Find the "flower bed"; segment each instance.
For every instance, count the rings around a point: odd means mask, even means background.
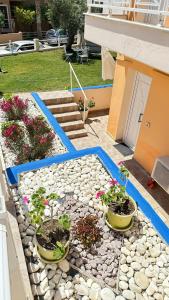
[[[14,96],[6,100],[2,99],[0,103],[1,113],[1,145],[4,159],[6,167],[24,163],[28,161],[33,161],[37,159],[41,159],[48,156],[51,156],[66,152],[65,148],[62,144],[59,137],[53,132],[51,128],[46,121],[42,116],[39,111],[31,100],[25,99],[27,100],[22,99],[18,96]]]
[[[164,244],[152,227],[150,222],[146,219],[140,211],[135,218],[133,228],[122,234],[117,234],[108,228],[104,221],[103,214],[103,207],[98,199],[96,199],[96,192],[104,189],[110,179],[109,175],[95,155],[90,155],[82,158],[51,166],[32,172],[25,173],[21,175],[19,188],[13,191],[20,231],[33,293],[36,299],[37,295],[49,300],[54,298],[57,294],[58,299],[67,299],[71,300],[78,299],[89,300],[87,299],[103,300],[146,299],[151,300],[155,299],[168,300],[169,268],[169,247]],[[54,204],[54,215],[58,215],[64,212],[68,212],[74,225],[79,217],[83,217],[89,214],[96,215],[99,220],[97,225],[103,229],[103,236],[96,248],[97,252],[92,252],[96,249],[89,250],[83,247],[77,238],[73,238],[68,257],[59,264],[46,264],[39,259],[36,249],[35,234],[35,227],[30,224],[26,211],[30,207],[22,203],[24,196],[30,197],[41,186],[45,187],[47,194],[55,192],[60,195],[60,200]],[[45,212],[47,218],[50,213],[49,207],[46,205]],[[64,199],[65,193],[74,194],[73,197],[69,194],[69,199]],[[103,256],[105,260],[103,264]],[[116,289],[111,289],[116,286]]]

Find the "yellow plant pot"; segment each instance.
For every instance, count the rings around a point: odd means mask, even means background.
[[[37,250],[40,256],[43,259],[50,263],[50,262],[52,263],[53,262],[57,263],[61,261],[67,256],[69,249],[69,240],[65,245],[65,251],[64,255],[60,256],[60,258],[56,259],[54,254],[54,250],[49,250],[43,247],[37,242]]]
[[[132,198],[130,198],[130,202],[131,200],[135,208],[133,212],[129,215],[120,215],[113,212],[112,212],[110,208],[108,208],[107,216],[109,224],[113,227],[112,228],[122,229],[127,228],[130,224],[132,220],[132,218],[135,214],[137,210],[137,206],[135,202]]]
[[[42,246],[41,246],[37,240],[37,233],[39,230],[41,226],[41,225],[37,228],[36,233],[36,241],[38,254],[39,254],[41,258],[49,262],[56,262],[56,263],[62,260],[67,256],[69,249],[69,245],[70,241],[69,240],[65,243],[64,247],[65,249],[65,253],[59,257],[56,258],[55,253],[55,251],[53,250],[49,250]],[[49,219],[46,219],[44,222],[44,223],[49,221]]]

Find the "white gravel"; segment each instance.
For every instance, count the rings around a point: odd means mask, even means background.
[[[127,299],[148,300],[169,300],[169,248],[161,239],[153,228],[151,224],[139,210],[135,219],[133,228],[124,234],[119,267],[119,275],[117,281],[118,290],[114,290],[106,284],[99,284],[95,277],[91,278],[75,271],[66,259],[59,265],[47,264],[42,263],[37,256],[35,249],[35,240],[33,235],[34,227],[29,224],[25,216],[25,208],[21,203],[21,196],[25,195],[30,196],[38,187],[43,186],[47,189],[47,193],[56,192],[63,197],[65,192],[74,192],[74,196],[77,201],[89,207],[97,209],[99,213],[103,208],[97,199],[95,199],[96,191],[105,187],[110,177],[96,156],[91,155],[78,159],[40,169],[34,172],[23,173],[20,178],[19,190],[13,190],[15,204],[18,217],[18,221],[32,286],[33,295],[44,295],[41,299],[54,300],[64,299],[71,300],[123,300]],[[60,206],[58,204],[55,209],[56,215]]]

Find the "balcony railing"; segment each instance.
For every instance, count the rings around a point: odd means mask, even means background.
[[[127,16],[129,20],[138,21],[145,23],[156,24],[163,26],[166,17],[169,17],[169,0],[149,0],[145,1],[141,0],[101,0],[103,1],[95,0],[87,0],[88,9],[88,13],[97,13],[105,15],[107,15],[110,17],[114,15],[125,15]],[[143,17],[137,17],[141,15]],[[132,17],[131,19],[131,15],[132,13]]]

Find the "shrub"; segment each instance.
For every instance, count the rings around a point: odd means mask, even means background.
[[[86,217],[82,218],[79,219],[76,223],[73,229],[75,236],[84,246],[89,248],[96,243],[100,241],[102,236],[101,231],[102,230],[98,227],[96,225],[98,221],[98,217],[94,215],[87,215]]]
[[[25,137],[24,128],[19,124],[15,121],[11,121],[13,122],[7,122],[3,123],[1,127],[2,131],[2,135],[5,139],[5,145],[16,155],[17,159],[17,163],[21,163],[25,161],[27,161],[27,150],[25,149],[29,148],[29,145],[25,144],[24,139]]]
[[[28,107],[28,99],[24,100],[18,96],[9,96],[9,98],[5,98],[1,101],[0,106],[0,107],[5,113],[9,121],[14,120],[19,120],[22,118],[26,111]]]
[[[29,118],[28,116],[24,116],[23,119],[22,119],[27,129],[29,136],[30,146],[31,144],[30,160],[32,160],[45,157],[45,156],[51,147],[55,135],[51,130],[44,118],[40,116],[38,116],[34,118]]]

